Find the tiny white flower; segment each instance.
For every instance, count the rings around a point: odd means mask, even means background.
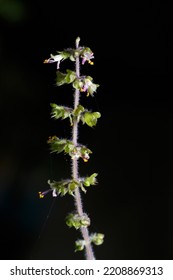
[[[60,63],[64,58],[61,54],[57,55],[53,55],[51,54],[49,59],[45,59],[44,62],[45,63],[55,63],[56,61],[57,65],[57,69],[59,69]]]

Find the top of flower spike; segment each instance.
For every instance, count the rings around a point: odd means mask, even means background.
[[[86,47],[80,47],[76,49],[69,48],[64,50],[65,51],[59,51],[57,55],[50,54],[50,56],[47,60],[46,58],[43,63],[57,63],[57,69],[61,68],[60,67],[60,62],[68,58],[72,61],[75,61],[77,55],[78,56],[82,58],[82,63],[83,65],[86,61],[91,65],[95,64],[90,60],[94,58],[94,55],[90,48]]]

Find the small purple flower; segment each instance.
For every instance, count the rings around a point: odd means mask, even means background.
[[[94,62],[90,60],[94,58],[94,56],[92,52],[84,52],[84,54],[82,56],[82,66],[87,60],[89,64],[92,65],[94,64]]]
[[[90,79],[86,79],[85,78],[84,83],[81,89],[81,92],[85,92],[89,90],[87,89],[91,86],[92,86],[93,83],[92,83]]]

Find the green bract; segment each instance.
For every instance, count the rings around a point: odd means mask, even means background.
[[[60,86],[64,84],[69,84],[73,82],[76,78],[76,73],[73,71],[67,69],[66,72],[67,72],[66,74],[59,71],[57,71],[56,76],[57,74],[56,78],[56,82],[57,86]]]

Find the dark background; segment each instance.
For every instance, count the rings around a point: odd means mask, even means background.
[[[53,121],[50,117],[50,102],[66,105],[72,104],[72,95],[71,86],[55,87],[56,64],[43,65],[43,61],[52,53],[74,46],[76,37],[80,36],[82,45],[90,47],[95,55],[94,66],[84,65],[82,71],[92,76],[95,83],[101,84],[94,98],[81,96],[81,104],[91,109],[101,112],[102,117],[94,129],[80,125],[80,142],[87,145],[93,152],[89,163],[80,162],[80,173],[84,176],[98,171],[98,185],[88,190],[87,194],[82,194],[85,209],[92,221],[90,232],[103,232],[106,240],[102,246],[94,247],[97,259],[173,259],[173,133],[172,67],[173,57],[173,10],[168,2],[161,1],[137,4],[127,3],[118,4],[107,1],[94,6],[93,2],[85,2],[77,1],[68,3],[58,1],[0,0],[0,116],[1,126],[0,149],[0,202],[1,224],[0,236],[1,244],[1,259],[84,259],[83,253],[74,253],[74,241],[81,236],[79,232],[66,226],[64,220],[67,213],[73,210],[73,197],[66,197],[53,199],[50,193],[43,199],[39,199],[38,192],[49,188],[46,180],[70,177],[70,159],[63,155],[51,155],[47,143],[49,135],[56,135],[60,137],[71,137],[68,122]],[[73,68],[72,62],[64,62],[63,67]]]

